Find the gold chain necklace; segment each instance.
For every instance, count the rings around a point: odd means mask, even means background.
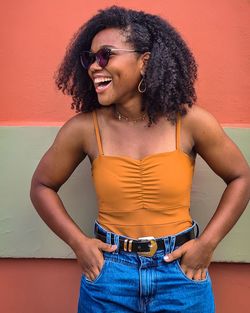
[[[145,120],[146,116],[146,112],[145,112],[138,117],[133,119],[130,118],[126,116],[121,113],[116,109],[115,110],[115,115],[117,119],[121,121],[122,119],[128,122],[138,123],[136,122]]]

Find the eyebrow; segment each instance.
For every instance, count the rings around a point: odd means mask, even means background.
[[[103,48],[118,48],[116,46],[110,45],[104,45],[100,46],[100,48],[96,51],[98,51]],[[93,50],[91,50],[89,51],[93,52]]]
[[[102,45],[101,48],[118,48],[116,46],[110,45]]]

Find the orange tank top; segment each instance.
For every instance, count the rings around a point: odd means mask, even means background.
[[[93,112],[93,119],[99,154],[92,162],[92,175],[97,197],[99,209],[98,216],[98,221],[104,228],[115,233],[133,238],[148,236],[160,237],[177,233],[182,231],[192,225],[192,220],[190,214],[190,197],[194,165],[194,160],[180,149],[180,139],[181,117],[178,115],[176,126],[176,150],[168,152],[157,153],[149,155],[141,159],[135,159],[131,157],[115,155],[104,155],[102,145],[96,113],[97,112]]]

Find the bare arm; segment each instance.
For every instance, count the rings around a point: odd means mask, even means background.
[[[38,213],[48,226],[62,239],[70,246],[71,246],[73,250],[77,242],[84,238],[84,235],[77,225],[70,217],[57,193],[60,188],[67,180],[78,165],[85,157],[86,153],[84,152],[83,141],[79,135],[79,133],[82,129],[80,123],[80,119],[76,117],[67,122],[59,131],[53,144],[45,154],[41,160],[34,173],[31,184],[30,196],[33,204]]]
[[[72,219],[67,212],[60,198],[57,193],[60,188],[67,180],[81,161],[85,158],[87,149],[86,148],[91,142],[91,130],[91,124],[88,120],[84,120],[84,115],[78,115],[67,122],[60,130],[53,144],[42,158],[32,178],[30,194],[32,202],[38,213],[45,222],[51,229],[55,233],[72,248],[76,255],[83,272],[88,279],[93,280],[98,276],[103,265],[103,256],[102,251],[106,251],[111,252],[115,250],[117,246],[110,246],[97,239],[91,238],[84,234],[78,226]]]
[[[237,147],[225,133],[213,116],[201,108],[195,106],[190,109],[185,122],[186,126],[192,134],[195,150],[204,159],[214,172],[222,178],[227,185],[215,213],[201,235],[198,239],[189,241],[169,255],[166,261],[170,262],[176,259],[181,258],[182,269],[190,279],[198,280],[205,279],[206,275],[206,270],[211,261],[212,255],[217,245],[233,227],[245,209],[250,197],[250,171],[247,163],[239,149]]]
[[[197,107],[198,115],[195,121],[193,133],[194,135],[195,149],[208,164],[214,172],[222,178],[227,185],[215,213],[200,237],[200,238],[204,243],[209,244],[212,249],[215,249],[218,244],[233,227],[245,209],[250,197],[250,171],[247,163],[239,149],[225,133],[213,116],[201,109]]]

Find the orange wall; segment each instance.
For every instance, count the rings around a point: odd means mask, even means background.
[[[232,123],[237,124],[250,123],[250,108],[248,104],[250,96],[249,74],[250,70],[249,55],[250,47],[249,24],[250,8],[249,1],[241,0],[200,1],[196,0],[165,0],[145,1],[123,0],[115,1],[93,0],[89,1],[83,0],[70,1],[66,0],[26,0],[20,1],[10,0],[2,3],[2,8],[0,12],[1,44],[2,48],[0,62],[1,69],[0,84],[2,88],[1,95],[1,102],[0,125],[49,123],[62,122],[69,118],[73,113],[70,109],[70,98],[62,96],[54,87],[53,74],[63,56],[65,48],[73,34],[84,21],[95,13],[98,8],[103,8],[113,4],[140,9],[159,14],[169,19],[183,35],[192,49],[199,65],[199,80],[197,84],[199,103],[210,111],[223,123]]]
[[[61,95],[54,87],[53,74],[63,56],[65,48],[73,34],[84,21],[95,13],[97,9],[116,4],[155,13],[167,18],[183,35],[192,49],[199,65],[199,79],[197,84],[198,102],[216,116],[221,123],[231,124],[250,124],[250,84],[249,80],[250,66],[249,60],[250,42],[250,2],[246,0],[202,0],[144,0],[122,0],[116,1],[94,0],[89,1],[83,0],[32,0],[9,0],[1,3],[0,18],[1,39],[0,60],[1,75],[0,79],[1,95],[0,125],[49,125],[63,122],[74,114],[70,109],[70,98]],[[75,261],[63,260],[16,260],[1,259],[0,264],[0,312],[9,313],[68,313],[75,312],[78,293],[80,270]],[[249,307],[250,271],[250,264],[212,264],[210,269],[214,287],[217,313],[247,312]]]
[[[77,308],[78,296],[80,281],[80,269],[75,260],[28,260],[22,259],[18,260],[4,259],[0,261],[0,293],[1,297],[0,306],[0,312],[5,313],[77,313]],[[216,313],[245,313],[249,312],[250,268],[250,264],[240,264],[212,263],[209,269],[213,284],[216,306]]]

